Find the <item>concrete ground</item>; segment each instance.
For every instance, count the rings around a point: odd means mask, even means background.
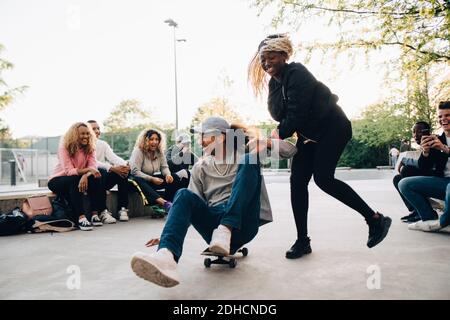
[[[339,173],[373,208],[392,217],[393,223],[387,238],[378,246],[372,249],[366,247],[367,227],[364,221],[357,213],[325,194],[312,183],[310,189],[310,206],[309,231],[312,242],[313,253],[298,260],[286,260],[283,255],[295,239],[295,227],[290,207],[288,175],[269,173],[266,179],[275,221],[262,227],[256,238],[248,245],[249,256],[239,260],[235,270],[224,266],[213,266],[209,269],[204,268],[200,252],[207,246],[194,229],[190,228],[185,243],[184,254],[178,266],[183,283],[171,289],[161,288],[135,276],[130,267],[130,257],[136,251],[154,251],[143,246],[147,239],[160,235],[164,221],[147,218],[136,218],[127,223],[122,223],[100,227],[91,232],[76,231],[62,234],[26,234],[0,238],[0,299],[450,299],[450,233],[429,233],[408,230],[407,225],[398,219],[407,212],[388,178],[368,180],[354,180],[355,176],[368,177],[363,173]],[[71,289],[75,284],[79,273],[80,289]]]

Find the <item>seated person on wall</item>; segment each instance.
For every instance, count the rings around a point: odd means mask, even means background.
[[[402,221],[412,223],[420,220],[420,217],[413,207],[405,198],[398,189],[398,185],[401,180],[406,177],[415,176],[427,176],[431,175],[431,170],[426,170],[420,169],[418,165],[418,159],[403,157],[400,161],[398,168],[399,175],[398,173],[393,179],[394,186],[399,193],[404,203],[409,210],[409,214],[401,218]],[[430,130],[430,126],[427,122],[419,121],[413,127],[413,135],[414,139],[419,146],[421,144],[422,132],[427,129]]]
[[[119,207],[118,216],[120,221],[129,221],[128,212],[128,175],[130,171],[130,168],[127,162],[115,154],[109,144],[105,141],[100,139],[101,132],[99,124],[94,120],[89,120],[88,123],[90,125],[96,136],[96,157],[98,168],[102,176],[102,182],[105,193],[116,185],[118,186],[118,209]],[[106,208],[99,216],[103,223],[109,224],[116,223],[116,220]]]
[[[391,148],[389,152],[389,154],[391,161],[391,167],[395,167],[398,159],[398,157],[400,153],[398,149],[394,146],[391,146]]]
[[[261,168],[257,157],[243,152],[229,152],[233,149],[227,141],[231,141],[233,147],[235,134],[228,123],[224,119],[217,117],[209,117],[195,131],[201,133],[200,142],[202,146],[204,155],[193,167],[189,187],[178,191],[164,227],[160,239],[151,239],[146,246],[159,245],[158,250],[152,254],[148,254],[139,252],[134,254],[131,263],[132,270],[140,277],[161,286],[170,287],[177,285],[180,281],[177,271],[177,264],[182,254],[184,239],[191,223],[209,245],[209,250],[215,253],[226,255],[231,254],[254,238],[258,232],[259,226],[266,222],[272,221],[270,205],[261,172]],[[290,145],[291,157],[296,151],[295,146]]]
[[[131,169],[132,179],[137,185],[138,190],[143,198],[144,205],[155,204],[167,213],[171,207],[173,198],[177,190],[181,188],[181,178],[177,175],[172,176],[170,171],[163,151],[164,147],[163,137],[161,133],[153,129],[147,129],[142,131],[137,140],[129,162]],[[163,197],[157,191],[165,188]]]
[[[172,173],[175,173],[181,177],[182,187],[187,187],[189,183],[190,175],[189,167],[193,165],[199,159],[191,150],[191,137],[187,134],[182,134],[176,137],[176,144],[169,148],[166,153],[166,157],[169,168]]]
[[[78,221],[78,226],[80,230],[87,231],[92,230],[93,226],[99,226],[103,224],[97,214],[105,209],[106,197],[102,191],[101,174],[97,169],[97,165],[95,155],[95,138],[94,134],[87,124],[80,122],[72,125],[61,139],[60,145],[58,151],[58,162],[52,174],[49,178],[48,187],[51,191],[67,200]],[[83,205],[82,197],[84,192],[88,194],[92,211],[91,223],[86,217]]]
[[[438,120],[444,132],[440,136],[432,134],[422,136],[421,144],[422,152],[418,161],[419,168],[423,170],[433,170],[433,176],[426,176],[408,177],[401,180],[399,184],[399,190],[406,199],[420,215],[421,221],[410,224],[408,228],[412,230],[431,231],[436,231],[449,225],[450,223],[450,163],[449,159],[450,151],[450,101],[444,101],[439,103],[438,110]],[[428,200],[428,196],[446,201],[443,215],[439,218]]]

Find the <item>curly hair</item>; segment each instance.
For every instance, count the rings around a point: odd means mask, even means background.
[[[80,122],[76,122],[78,123],[73,124],[65,134],[62,138],[62,145],[68,152],[71,158],[74,156],[81,147],[86,154],[92,154],[95,150],[95,142],[96,140],[95,135],[91,128],[86,123]],[[78,128],[85,127],[89,130],[90,135],[88,145],[80,147],[79,142],[79,137]]]
[[[147,154],[150,150],[146,147],[146,142],[153,134],[157,135],[160,141],[157,149],[157,153],[164,154],[165,148],[165,138],[164,134],[160,132],[155,129],[144,129],[139,135],[137,139],[135,144],[135,148],[138,148]]]

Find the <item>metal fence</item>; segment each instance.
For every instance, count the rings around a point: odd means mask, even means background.
[[[51,172],[52,168],[56,165],[57,158],[56,155],[51,155],[48,150],[16,148],[0,148],[0,184],[9,185],[36,183],[41,179],[46,179]]]

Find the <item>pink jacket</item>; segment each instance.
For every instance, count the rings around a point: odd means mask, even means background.
[[[90,155],[86,155],[81,149],[72,157],[70,157],[69,153],[64,147],[60,147],[58,151],[58,163],[55,168],[52,175],[48,178],[49,182],[52,178],[62,176],[71,176],[78,175],[77,169],[93,168],[97,169],[97,165],[95,152],[91,153]]]

